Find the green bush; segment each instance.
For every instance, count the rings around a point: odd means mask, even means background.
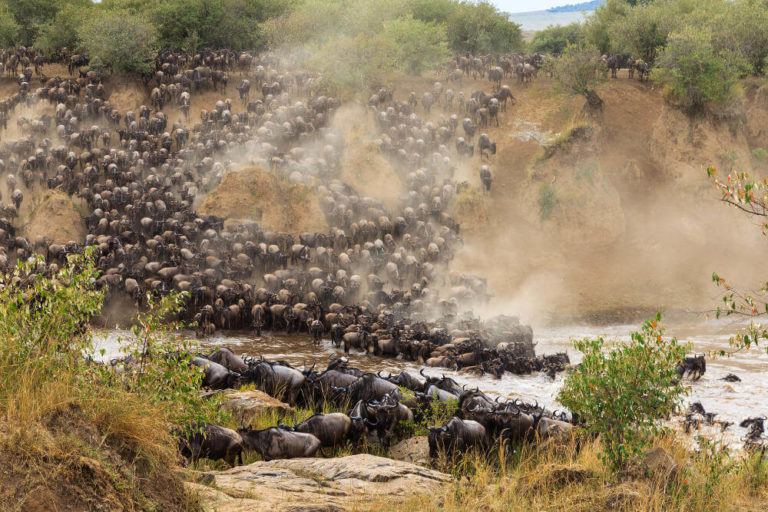
[[[80,45],[80,39],[78,33],[78,28],[81,27],[92,14],[94,8],[91,6],[86,7],[77,5],[67,5],[58,12],[53,20],[46,23],[41,27],[38,35],[35,41],[35,47],[41,50],[50,58],[55,56],[59,50],[65,47],[75,52]]]
[[[539,31],[535,34],[529,46],[530,52],[535,52],[553,54],[560,54],[570,45],[581,43],[584,39],[582,27],[579,23],[572,23],[565,26],[549,26],[545,30]]]
[[[631,333],[631,341],[607,348],[603,338],[581,340],[574,343],[575,348],[583,353],[583,361],[568,376],[558,396],[560,403],[579,415],[589,432],[599,435],[604,448],[604,461],[614,468],[620,468],[641,454],[653,437],[662,431],[662,420],[678,407],[685,390],[676,373],[677,364],[685,355],[687,349],[672,338],[664,338],[660,313],[656,318],[645,322],[640,331]]]
[[[411,17],[406,17],[398,19],[386,21],[383,26],[382,37],[390,52],[392,63],[392,68],[414,75],[418,75],[425,71],[450,58],[444,28],[440,25],[417,20]]]
[[[761,147],[752,150],[752,154],[755,159],[761,162],[764,162],[768,156],[768,151]]]
[[[504,53],[523,48],[522,32],[519,25],[509,21],[508,16],[501,13],[496,7],[483,0],[475,4],[468,2],[461,2],[448,20],[446,26],[450,48],[458,52],[469,52],[476,55],[490,53]]]
[[[668,44],[660,55],[658,63],[660,79],[666,84],[670,99],[680,108],[690,115],[701,113],[708,103],[722,104],[730,98],[732,89],[738,74],[732,62],[725,56],[715,51],[710,35],[692,27],[687,27],[683,31],[670,35]]]
[[[149,72],[157,51],[157,41],[155,28],[144,15],[132,14],[128,11],[114,10],[104,10],[86,20],[78,32],[84,50],[90,55],[92,67],[118,73],[125,72]]]

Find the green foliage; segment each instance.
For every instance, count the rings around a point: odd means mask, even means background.
[[[450,57],[447,46],[446,36],[442,26],[408,17],[384,22],[382,37],[390,51],[392,61],[391,67],[414,75],[418,75],[442,62]]]
[[[692,27],[688,27],[684,31],[670,35],[668,44],[659,58],[660,77],[667,86],[669,95],[673,102],[690,115],[702,112],[708,103],[725,103],[730,97],[732,88],[737,77],[737,72],[732,63],[723,55],[714,49],[710,35]]]
[[[263,34],[258,28],[258,24],[283,13],[289,5],[290,0],[168,0],[163,2],[153,3],[148,10],[150,18],[157,28],[160,45],[178,48],[191,47],[192,52],[204,47],[220,48],[225,47],[237,50],[259,49],[263,44]]]
[[[44,395],[54,389],[75,387],[77,378],[81,374],[83,362],[82,355],[90,346],[91,342],[87,325],[91,317],[100,311],[103,296],[92,288],[92,277],[96,274],[92,258],[71,257],[69,261],[53,278],[45,278],[35,273],[35,267],[44,263],[40,258],[34,263],[20,262],[12,272],[0,276],[0,350],[0,417],[19,417],[33,422],[48,413],[50,404]]]
[[[759,147],[752,150],[752,154],[755,159],[761,162],[764,162],[768,157],[768,151],[761,147]]]
[[[65,3],[63,0],[6,0],[3,4],[9,9],[19,26],[18,37],[17,44],[21,44],[27,46],[31,45],[35,40],[40,27],[44,24],[53,20],[60,7]],[[82,0],[77,1],[82,4]]]
[[[730,340],[731,347],[736,351],[759,347],[761,342],[768,339],[768,327],[755,320],[768,314],[768,282],[761,283],[757,291],[744,292],[735,288],[722,276],[713,272],[712,279],[715,284],[725,290],[722,300],[723,304],[716,309],[715,316],[743,316],[751,319],[750,324],[736,333]],[[708,167],[707,172],[708,177],[713,180],[715,186],[721,193],[721,200],[758,219],[764,236],[768,234],[768,178],[753,180],[746,172],[731,172],[722,180],[718,178],[717,171],[714,167]],[[721,349],[720,354],[725,355],[726,351]]]
[[[450,47],[456,52],[469,52],[473,54],[498,53],[506,53],[523,47],[522,33],[519,25],[509,21],[508,17],[488,2],[482,0],[475,4],[465,1],[459,3],[457,8],[448,19],[446,28]]]
[[[753,0],[743,0],[731,2],[725,2],[720,12],[711,19],[711,33],[714,47],[722,50],[744,62],[744,72],[756,75],[762,75],[765,70],[765,60],[768,55],[768,10],[764,2]]]
[[[629,54],[642,59],[650,64],[654,62],[657,56],[657,51],[665,45],[670,31],[679,25],[680,19],[670,19],[670,13],[659,4],[640,5],[627,11],[625,16],[616,19],[608,29],[612,50]]]
[[[544,184],[540,187],[538,202],[540,220],[545,221],[549,219],[558,201],[557,195],[554,187],[550,184]]]
[[[561,88],[570,94],[576,94],[583,95],[592,109],[601,109],[602,101],[595,91],[596,87],[606,80],[607,69],[599,54],[595,48],[583,44],[581,45],[569,45],[565,50],[560,58],[551,61],[552,71]]]
[[[220,397],[216,396],[201,401],[198,395],[204,375],[202,369],[191,364],[194,352],[188,341],[173,335],[182,325],[175,319],[185,305],[185,294],[174,293],[158,298],[148,295],[148,309],[138,314],[130,331],[133,338],[123,341],[122,350],[133,362],[121,375],[108,368],[101,375],[102,381],[109,381],[144,398],[151,407],[161,412],[170,424],[186,427],[207,423],[222,424],[229,420],[229,413],[219,412]]]
[[[53,20],[48,22],[41,26],[39,33],[35,41],[35,47],[41,50],[50,58],[56,55],[59,50],[63,48],[67,48],[75,52],[80,45],[80,39],[78,33],[78,28],[81,27],[92,13],[94,9],[89,3],[85,6],[73,5],[67,5],[58,12]]]
[[[584,39],[584,35],[582,27],[579,23],[573,23],[564,26],[558,25],[554,26],[550,26],[544,30],[536,32],[529,46],[529,51],[534,52],[553,54],[560,54],[566,49],[568,45],[580,44]]]
[[[609,32],[611,27],[625,16],[628,9],[627,4],[621,0],[607,0],[606,3],[597,8],[592,15],[588,17],[584,24],[583,30],[585,35],[586,42],[597,49],[601,54],[605,54],[613,50],[615,45],[612,43],[611,36]]]
[[[631,341],[607,349],[603,338],[576,341],[573,346],[584,354],[582,362],[568,377],[558,395],[559,402],[580,416],[589,431],[599,435],[604,448],[604,461],[614,468],[620,468],[640,454],[655,435],[662,431],[662,419],[677,408],[685,391],[677,376],[676,367],[687,351],[673,338],[665,338],[660,324],[661,314],[654,319],[645,322],[640,331],[631,333]]]
[[[91,56],[91,66],[97,69],[103,69],[118,73],[125,72],[148,72],[157,52],[157,41],[155,28],[145,16],[138,14],[132,14],[128,11],[112,10],[102,11],[86,20],[78,32],[83,48]]]
[[[6,48],[15,46],[19,35],[20,29],[19,25],[8,8],[7,5],[0,3],[0,47]]]

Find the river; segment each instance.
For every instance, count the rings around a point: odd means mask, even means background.
[[[731,445],[738,445],[746,430],[737,426],[741,421],[750,416],[768,415],[768,357],[764,348],[740,352],[729,357],[715,358],[707,357],[707,371],[700,380],[691,384],[686,403],[700,400],[706,411],[717,413],[717,418],[735,423],[722,435],[717,428],[706,431],[710,436],[719,438]],[[284,360],[298,367],[315,365],[319,369],[324,368],[328,361],[344,355],[343,351],[335,347],[327,339],[318,347],[313,346],[311,339],[305,335],[264,334],[260,339],[250,332],[236,332],[218,333],[204,340],[197,340],[191,331],[185,331],[180,334],[191,343],[200,344],[201,351],[205,352],[219,346],[227,346],[236,353],[264,357],[271,360]],[[425,368],[425,373],[432,375],[444,374],[452,377],[461,384],[479,388],[487,393],[507,398],[519,397],[529,401],[536,401],[553,409],[559,408],[555,398],[565,376],[562,372],[553,381],[542,373],[525,376],[506,374],[500,379],[463,375],[447,369]],[[625,324],[605,327],[575,326],[534,329],[537,354],[545,354],[564,351],[568,353],[572,363],[579,363],[580,355],[573,347],[573,339],[602,336],[609,340],[629,340],[629,333],[637,327]],[[680,342],[691,342],[693,351],[700,353],[728,349],[728,340],[741,324],[728,320],[681,323],[668,326],[667,334],[677,337]],[[357,351],[348,355],[351,365],[367,371],[398,372],[402,370],[417,373],[422,367],[415,362],[375,357]],[[126,331],[110,330],[96,332],[96,350],[104,349],[105,360],[120,355],[120,338],[129,336]],[[729,373],[735,373],[743,381],[730,383],[721,379]]]

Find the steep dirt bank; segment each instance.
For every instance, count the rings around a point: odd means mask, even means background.
[[[224,217],[229,220],[247,220],[256,221],[262,229],[298,234],[307,231],[327,231],[328,227],[314,191],[303,185],[293,184],[280,179],[274,174],[257,167],[227,173],[219,185],[207,196],[198,209],[200,213]]]
[[[83,201],[57,190],[46,190],[41,193],[36,191],[33,197],[23,203],[21,213],[21,234],[32,241],[48,237],[53,243],[65,243],[71,241],[83,243],[87,234],[82,212],[86,211],[86,207]]]
[[[748,219],[721,203],[704,170],[709,164],[725,170],[731,166],[760,173],[766,167],[753,156],[752,149],[768,146],[768,132],[764,127],[768,114],[768,93],[763,81],[746,83],[743,105],[727,117],[700,119],[694,126],[692,140],[690,120],[665,104],[661,90],[623,77],[606,83],[600,90],[605,103],[603,123],[585,120],[581,112],[583,99],[559,94],[551,80],[545,77],[526,87],[507,79],[518,102],[501,119],[501,126],[486,129],[499,148],[489,162],[495,179],[492,190],[480,207],[487,215],[461,218],[465,247],[456,261],[461,270],[487,276],[491,290],[496,295],[493,310],[518,312],[527,320],[541,324],[555,320],[628,321],[661,309],[698,315],[717,306],[720,295],[710,280],[713,270],[728,276],[731,282],[749,286],[762,274],[763,239]],[[397,82],[398,90],[427,90],[434,79],[428,77]],[[476,157],[461,165],[470,184],[478,187],[480,160]],[[460,86],[467,96],[476,89],[491,90],[487,81],[466,81]]]

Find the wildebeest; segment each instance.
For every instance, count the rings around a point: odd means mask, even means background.
[[[295,431],[305,433],[312,434],[320,440],[322,446],[335,446],[342,445],[348,438],[352,425],[352,421],[346,414],[340,413],[333,413],[329,414],[316,414],[294,426]]]
[[[204,425],[192,434],[180,437],[179,442],[180,454],[195,464],[201,456],[213,460],[225,460],[231,467],[235,466],[236,459],[242,465],[243,440],[238,432],[216,425]]]
[[[294,432],[278,427],[272,427],[262,430],[255,430],[244,428],[239,428],[237,433],[242,437],[244,448],[257,451],[266,462],[275,459],[281,459],[303,457],[314,457],[322,445],[320,441],[315,435],[301,432]]]
[[[479,423],[472,420],[463,420],[453,416],[445,425],[438,427],[430,427],[428,439],[430,457],[437,457],[440,450],[450,455],[457,453],[465,453],[469,450],[474,448],[483,449],[487,444],[486,429]]]

